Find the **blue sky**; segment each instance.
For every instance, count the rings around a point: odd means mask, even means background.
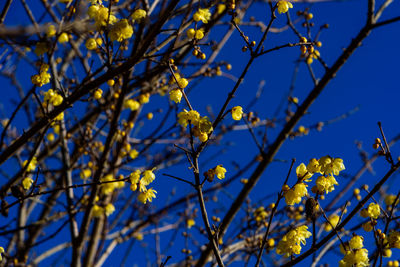
[[[381,121],[389,140],[399,133],[398,108],[399,91],[398,64],[400,57],[398,46],[400,39],[399,23],[394,24],[376,29],[363,43],[330,83],[311,107],[308,114],[300,121],[299,125],[309,126],[321,121],[331,120],[358,107],[358,111],[347,118],[325,126],[321,132],[312,131],[306,136],[296,138],[285,142],[275,158],[286,162],[274,162],[269,166],[250,196],[253,203],[280,189],[287,172],[291,158],[297,158],[296,166],[314,157],[318,158],[327,155],[343,158],[346,168],[345,173],[353,176],[362,164],[355,142],[362,142],[364,149],[370,154],[374,153],[372,146],[374,139],[380,136],[377,122]],[[265,81],[264,89],[259,100],[252,109],[244,112],[255,111],[261,119],[272,117],[281,99],[287,97],[295,64],[299,54],[299,47],[281,49],[257,59],[250,69],[229,107],[239,105],[246,106],[253,98],[261,81]],[[329,29],[323,31],[319,39],[323,45],[318,50],[329,67],[361,28],[365,20],[367,3],[363,1],[329,1],[314,4],[310,7],[316,27],[312,31],[313,35],[321,24],[329,23]],[[243,166],[258,152],[248,130],[229,132],[221,143],[224,151],[211,161],[204,164],[204,171],[218,164],[223,164],[228,169],[226,180],[235,173],[233,161]],[[203,116],[209,105],[216,114],[235,82],[224,77],[216,77],[203,80],[189,95],[192,104]],[[193,178],[187,164],[181,164],[158,172],[154,187],[158,192],[158,197],[148,208],[153,209],[161,208],[170,197],[169,192],[174,187],[177,193],[172,200],[193,191],[189,186],[161,175],[164,171],[177,176]],[[241,72],[250,55],[240,51],[244,44],[238,33],[235,33],[217,59],[232,63],[233,69],[228,73],[237,77]],[[305,64],[301,62],[294,90],[294,96],[298,97],[301,103],[312,89],[313,85]],[[231,203],[230,195],[234,196],[243,186],[238,182],[234,182],[226,191],[219,194],[220,204],[207,203],[208,210],[212,212],[215,207],[223,210],[218,216],[222,216]],[[5,115],[10,116],[17,96],[9,81],[1,77],[0,82],[4,85],[1,96]],[[266,49],[290,42],[294,43],[298,41],[296,36],[289,30],[280,34],[270,33],[265,45]],[[383,159],[379,159],[374,166],[375,174],[366,173],[357,186],[367,183],[371,185],[387,171],[389,166]],[[248,22],[250,14],[258,20],[267,21],[269,14],[264,3],[255,3],[243,20]],[[29,76],[33,74],[33,70],[22,63],[16,75],[26,92],[31,88]],[[145,105],[143,114],[168,105],[166,98],[155,96],[151,105]],[[154,124],[146,123],[138,138],[147,136],[164,115],[155,113]],[[381,18],[386,19],[398,16],[399,4],[396,0]],[[261,36],[259,29],[241,26],[242,30],[253,40],[259,40]],[[28,23],[27,17],[9,16],[6,21],[8,26]],[[200,163],[220,151],[221,147],[209,147],[201,156]],[[133,253],[128,260],[143,267],[147,257]],[[209,34],[209,39],[219,40],[225,26],[219,26]],[[294,3],[294,7],[291,11],[292,20],[296,18],[296,11],[311,5],[302,3]],[[107,263],[110,266],[118,266],[119,252],[115,252]],[[173,256],[170,263],[182,259],[182,253],[172,250],[166,254]],[[279,15],[273,27],[283,27],[286,22],[285,15]],[[322,77],[324,70],[316,61],[313,65],[317,77]],[[399,185],[398,180],[391,180],[391,193],[397,193]],[[15,125],[21,130],[26,127],[22,112],[18,118],[20,122]],[[22,14],[21,7],[16,3],[10,14]],[[52,242],[56,244],[70,236],[62,233]],[[161,245],[167,245],[170,233],[161,235]],[[270,143],[275,138],[280,128],[269,131]],[[347,182],[346,178],[338,177],[339,189]],[[206,242],[205,238],[193,231],[194,236],[201,242]],[[179,237],[175,247],[181,247],[184,241]],[[395,145],[392,150],[396,157],[400,148]],[[182,71],[185,75],[190,75],[193,71],[189,68]],[[224,122],[228,125],[234,123],[228,116]],[[259,204],[267,206],[275,197]],[[196,225],[202,225],[201,217],[197,216]],[[75,107],[75,112],[83,112],[83,107]],[[142,251],[141,244],[136,244],[135,250]],[[163,147],[157,147],[151,152],[162,151]],[[16,168],[15,164],[9,163],[5,167]],[[149,243],[150,247],[153,243],[153,237],[149,237]],[[186,108],[182,102],[177,110]],[[42,248],[50,247],[51,243],[45,243]],[[298,25],[300,32],[305,33],[304,29]],[[295,182],[295,175],[288,181]],[[231,266],[243,266],[242,262]],[[210,55],[210,50],[205,50],[206,54]],[[247,179],[248,172],[242,177]],[[171,216],[172,221],[178,217]],[[400,257],[397,251],[394,256]],[[152,253],[149,258],[155,259]]]

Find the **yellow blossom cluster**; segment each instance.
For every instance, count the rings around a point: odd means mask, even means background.
[[[344,170],[345,168],[344,164],[342,159],[338,158],[333,158],[329,156],[323,156],[318,161],[313,158],[307,166],[307,170],[311,173],[319,173],[323,176],[318,177],[316,181],[316,185],[312,188],[312,192],[321,194],[325,194],[333,191],[335,185],[338,185],[338,183],[333,175],[339,175],[340,171]]]
[[[308,227],[305,225],[303,225],[291,230],[286,234],[283,237],[279,242],[277,246],[276,251],[278,254],[283,255],[286,257],[288,257],[294,254],[300,254],[301,250],[301,245],[305,245],[306,243],[306,238],[309,238],[312,234],[308,231]]]
[[[253,216],[254,216],[256,221],[259,222],[264,221],[265,219],[268,215],[268,213],[263,206],[262,206],[258,208],[253,212]]]
[[[48,105],[52,104],[50,105],[56,106],[60,105],[63,101],[63,98],[56,90],[50,89],[48,91],[44,93],[44,102],[47,106]]]
[[[100,182],[102,182],[101,189],[100,187],[100,192],[104,195],[108,195],[114,192],[115,189],[123,188],[125,184],[124,181],[116,181],[112,174],[108,174],[100,179]],[[114,181],[116,182],[113,182]]]
[[[178,114],[178,122],[181,126],[186,127],[188,126],[189,122],[193,126],[192,131],[193,129],[193,135],[198,138],[202,142],[204,142],[208,140],[208,135],[213,129],[212,124],[209,120],[207,116],[205,116],[201,117],[199,113],[197,111],[193,110],[188,111],[184,109],[183,111]]]
[[[109,216],[115,211],[115,207],[112,203],[108,203],[103,207],[99,205],[95,204],[92,211],[93,212],[93,216],[97,218],[101,217],[104,213],[107,217]]]
[[[133,99],[129,99],[124,102],[123,107],[126,109],[130,109],[132,111],[138,110],[140,107],[140,103],[137,101]]]
[[[192,28],[188,29],[186,33],[188,37],[188,38],[193,39],[200,40],[204,38],[204,29],[198,29],[196,30]]]
[[[283,187],[284,191],[284,195],[286,204],[291,206],[297,204],[301,202],[302,198],[303,197],[307,195],[307,187],[308,185],[302,182],[296,184],[291,188],[290,189],[287,185]]]
[[[138,200],[144,204],[148,203],[147,202],[147,201],[152,202],[152,199],[156,197],[156,191],[152,188],[147,189],[146,187],[150,184],[155,180],[155,174],[152,172],[156,169],[154,168],[150,170],[147,170],[142,173],[138,170],[135,171],[130,174],[130,180],[131,184],[130,189],[133,191],[137,191],[135,190],[139,189],[140,193],[138,197]]]
[[[314,59],[318,59],[320,56],[320,52],[317,50],[311,49],[312,51],[313,52],[309,51],[309,52],[306,60],[307,64],[312,64],[314,60]]]
[[[100,5],[95,4],[90,6],[87,12],[87,13],[90,18],[95,20],[95,25],[98,27],[106,26],[110,24],[112,25],[113,24],[117,22],[117,18],[114,16],[112,12],[110,12],[108,8],[101,5]]]
[[[35,85],[40,87],[50,82],[51,76],[47,71],[48,71],[49,67],[47,64],[43,64],[40,69],[39,74],[33,75],[31,78],[31,82]]]
[[[374,219],[376,220],[379,217],[380,213],[380,205],[375,203],[370,203],[367,208],[363,209],[360,211],[360,215],[365,218],[371,217],[369,218]]]
[[[121,157],[127,156],[127,155],[132,159],[134,159],[138,157],[139,153],[136,149],[132,148],[130,144],[128,142],[126,145],[125,143],[123,150],[122,149],[120,156],[121,154]]]
[[[322,176],[318,177],[316,181],[316,185],[310,190],[314,193],[317,193],[322,195],[326,193],[330,192],[334,190],[334,185],[338,184],[336,180],[333,175],[338,175],[341,171],[345,169],[342,159],[338,158],[333,158],[329,156],[325,156],[318,159],[312,158],[306,166],[303,162],[296,168],[297,182],[291,189],[288,185],[284,185],[283,189],[285,200],[287,205],[292,205],[300,203],[302,198],[308,194],[307,189],[308,185],[305,183],[311,181],[311,177],[316,173],[322,174]]]
[[[114,24],[111,28],[109,34],[109,36],[112,41],[116,41],[121,42],[125,39],[130,39],[133,34],[133,28],[129,23],[127,19],[122,19]]]
[[[180,103],[183,95],[183,89],[187,87],[189,83],[187,79],[182,77],[181,76],[179,73],[174,73],[175,77],[171,77],[170,83],[172,83],[176,80],[179,88],[175,88],[170,91],[169,94],[170,100],[175,102],[176,103]]]
[[[364,248],[363,247],[363,243],[364,239],[363,237],[358,235],[354,235],[348,243],[348,245],[344,249],[341,244],[341,251],[344,255],[343,259],[339,262],[339,266],[342,267],[350,267],[355,266],[360,267],[369,266],[368,250]]]

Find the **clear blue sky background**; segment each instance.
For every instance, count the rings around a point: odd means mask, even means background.
[[[346,169],[345,174],[353,175],[363,165],[354,141],[360,141],[368,153],[374,153],[372,146],[373,140],[379,136],[378,121],[382,121],[385,132],[389,139],[400,133],[399,120],[399,70],[398,65],[400,58],[398,47],[400,40],[399,22],[375,30],[363,43],[323,92],[299,124],[306,126],[332,119],[359,106],[358,111],[346,119],[324,127],[322,132],[311,131],[309,135],[286,141],[276,158],[288,162],[276,162],[270,165],[250,196],[254,202],[271,193],[277,192],[281,187],[292,157],[297,159],[296,167],[300,162],[307,162],[310,158],[328,155],[343,158]],[[230,107],[237,105],[246,106],[254,96],[261,80],[266,82],[261,98],[251,111],[256,111],[261,119],[271,117],[275,111],[278,104],[288,93],[295,62],[300,50],[296,47],[281,50],[261,57],[253,64]],[[329,22],[330,28],[322,33],[319,39],[324,44],[319,50],[323,59],[330,66],[361,28],[365,20],[367,3],[363,1],[334,1],[318,3],[311,6],[316,26],[313,30],[314,35],[319,26]],[[235,161],[243,165],[249,161],[258,150],[248,131],[237,131],[226,135],[222,143],[233,142],[232,146],[227,146],[225,152],[206,165],[203,171],[222,163],[227,169],[227,179],[236,172],[231,162]],[[223,76],[204,80],[189,96],[193,105],[201,114],[205,114],[207,104],[217,113],[234,83]],[[186,164],[159,172],[154,187],[159,192],[158,196],[148,208],[155,209],[162,207],[169,196],[170,189],[175,188],[177,192],[175,199],[194,190],[188,186],[160,175],[164,172],[184,177],[192,178]],[[244,43],[236,32],[217,60],[226,60],[234,66],[230,74],[239,76],[249,56],[240,50]],[[313,86],[305,64],[301,64],[294,94],[301,102],[311,90]],[[3,87],[1,95],[5,114],[9,116],[14,106],[12,99],[19,99],[8,81],[0,78]],[[299,41],[290,30],[278,35],[271,32],[264,47],[269,48],[289,42],[293,43]],[[360,185],[367,183],[371,185],[385,173],[389,166],[381,159],[374,165],[375,175],[368,173],[356,184]],[[14,5],[6,21],[7,25],[28,23],[19,6],[19,1]],[[34,74],[32,68],[20,68],[17,72],[18,79],[26,91],[31,88],[29,76]],[[264,4],[256,3],[247,14],[266,22],[269,15]],[[143,266],[147,258],[137,252],[142,250],[137,243],[128,261]],[[145,106],[144,112],[153,111],[160,106],[166,106],[166,98],[154,97],[153,104]],[[400,5],[399,1],[395,1],[384,14],[382,19],[398,16]],[[260,30],[247,27],[242,27],[251,40],[259,40],[261,35]],[[108,266],[118,266],[123,248],[117,250],[107,263]],[[43,249],[64,240],[70,240],[66,232],[60,234],[56,239],[43,245]],[[242,185],[238,181],[226,192],[234,196],[240,191]],[[166,254],[173,256],[170,263],[175,262],[182,258],[182,254],[177,249]],[[231,202],[226,193],[218,195],[227,210]],[[216,153],[220,148],[206,149],[201,161]],[[296,18],[295,11],[302,9],[309,4],[295,3],[291,18]],[[274,27],[284,26],[286,22],[285,15],[279,15]],[[145,137],[154,127],[150,123],[137,137]],[[397,193],[399,182],[389,181],[391,193]],[[210,34],[210,39],[219,40],[222,36],[217,29]],[[317,77],[321,77],[324,71],[315,61],[314,65]],[[161,247],[166,247],[170,233],[162,235]],[[280,128],[270,132],[270,141],[272,142]],[[205,238],[198,236],[198,231],[192,230],[193,234],[202,242],[206,242]],[[339,189],[348,181],[339,176]],[[208,204],[209,211],[221,205]],[[396,145],[393,149],[395,157],[400,149]],[[21,130],[26,127],[22,121],[17,126]],[[155,123],[164,116],[155,114]],[[275,197],[261,204],[267,205],[275,200]],[[200,217],[196,219],[196,225],[203,225]],[[182,239],[178,239],[177,248],[181,248]],[[296,177],[292,174],[290,182],[294,183]],[[231,118],[226,118],[226,124],[232,123]],[[190,75],[190,71],[183,70],[184,75]],[[154,243],[152,236],[149,242],[150,247]],[[373,248],[372,243],[367,243],[367,248]],[[299,25],[298,29],[305,34],[304,29]],[[393,250],[395,256],[399,258],[399,253]],[[179,109],[184,108],[184,104],[180,103]],[[149,258],[154,259],[150,251]],[[234,266],[243,266],[242,262]],[[247,15],[244,20],[249,21]],[[219,216],[223,217],[224,211]]]

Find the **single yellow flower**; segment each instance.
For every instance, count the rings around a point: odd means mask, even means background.
[[[209,10],[210,9],[203,9],[199,8],[197,12],[194,13],[193,18],[196,21],[201,21],[206,24],[211,18],[211,14]]]
[[[58,38],[58,42],[60,43],[64,43],[69,41],[69,37],[67,33],[63,32],[65,33],[61,33],[61,34]]]
[[[214,169],[214,173],[215,173],[218,179],[224,179],[225,177],[225,173],[228,171],[223,167],[221,166],[223,165],[217,165]]]
[[[147,15],[146,11],[142,9],[138,9],[133,12],[132,16],[131,16],[133,21],[139,21],[146,17]]]
[[[283,0],[279,0],[281,1],[278,1],[277,6],[278,10],[278,14],[279,12],[280,14],[288,12],[289,9],[292,8],[293,8],[293,6],[291,2]]]
[[[22,182],[22,185],[25,190],[29,190],[31,187],[34,181],[29,177],[25,178]]]
[[[171,101],[174,101],[176,103],[180,103],[183,95],[180,89],[173,89],[175,90],[171,90],[169,93]]]
[[[88,50],[93,50],[97,48],[97,43],[95,39],[94,38],[90,38],[86,40],[85,45]]]
[[[242,119],[243,114],[243,110],[241,106],[237,106],[233,107],[231,111],[232,117],[232,119],[238,121]]]

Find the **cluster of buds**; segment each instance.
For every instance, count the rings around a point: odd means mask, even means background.
[[[199,59],[205,60],[206,58],[206,54],[202,52],[200,47],[198,46],[194,46],[194,51],[193,49],[192,55]]]

